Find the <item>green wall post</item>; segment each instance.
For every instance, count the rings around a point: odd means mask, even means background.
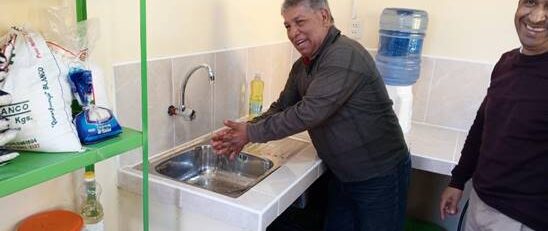
[[[86,0],[76,0],[76,20],[77,22],[81,22],[87,20],[87,5]],[[77,102],[76,100],[73,100],[71,106],[73,110],[81,110],[81,108]],[[89,165],[85,167],[85,171],[95,171],[94,166],[95,165]]]
[[[143,192],[142,204],[143,208],[143,225],[144,231],[149,231],[149,205],[148,182],[148,173],[149,169],[148,154],[148,95],[147,91],[148,87],[147,74],[147,37],[146,14],[146,0],[140,0],[140,39],[141,61],[141,94],[142,116],[142,124],[143,134],[142,138],[143,150],[142,156],[143,186],[142,190]]]

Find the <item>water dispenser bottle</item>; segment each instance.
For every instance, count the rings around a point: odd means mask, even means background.
[[[420,10],[396,8],[387,8],[383,10],[380,21],[379,44],[378,52],[376,58],[377,67],[386,84],[394,86],[406,86],[414,84],[419,77],[420,71],[421,55],[424,37],[428,22],[427,12]]]
[[[385,82],[390,97],[394,102],[394,108],[398,117],[400,126],[405,134],[411,130],[412,105],[413,99],[412,90],[412,86],[418,79],[420,75],[421,55],[424,37],[428,22],[428,17],[426,12],[421,10],[396,8],[387,8],[383,10],[380,21],[379,42],[379,46],[376,58],[376,64],[379,71]]]

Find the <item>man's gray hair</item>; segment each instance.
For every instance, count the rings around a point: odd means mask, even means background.
[[[334,22],[327,0],[284,0],[281,10],[282,13],[289,8],[297,6],[301,4],[305,4],[309,7],[314,10],[318,10],[325,9],[329,12],[329,17],[330,15],[331,22]]]

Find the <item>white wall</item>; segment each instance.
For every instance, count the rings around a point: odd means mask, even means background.
[[[287,40],[280,11],[281,0],[260,1],[252,0],[204,0],[197,4],[191,1],[184,1],[168,0],[166,1],[149,1],[147,8],[148,41],[149,57],[161,57],[238,47],[244,47],[274,43]],[[88,1],[89,17],[100,16],[102,22],[109,24],[103,28],[105,37],[111,45],[109,57],[118,62],[133,61],[139,58],[139,34],[138,13],[139,7],[137,1],[121,0],[113,2],[105,0]],[[350,0],[338,0],[332,4],[335,16],[340,15],[340,21],[344,28],[350,21],[343,16],[350,12]],[[113,9],[120,9],[113,13]]]
[[[73,4],[71,0],[71,2],[65,2],[65,0],[16,0],[18,1],[10,0],[4,0],[0,2],[0,9],[2,9],[4,13],[0,14],[0,34],[4,34],[7,28],[11,27],[13,25],[31,25],[40,28],[40,27],[45,28],[45,26],[42,22],[45,16],[43,14],[48,7],[53,5],[56,6],[63,5],[60,3]]]
[[[229,48],[258,45],[286,40],[279,9],[282,0],[257,1],[253,0],[204,0],[197,4],[192,1],[163,0],[165,1],[148,1],[148,40],[150,57],[158,57]],[[488,62],[496,62],[500,52],[519,46],[513,23],[513,16],[518,0],[492,2],[488,1],[480,2],[469,0],[456,1],[446,0],[431,1],[427,0],[356,0],[358,8],[358,15],[363,22],[364,37],[360,40],[367,48],[376,48],[378,41],[378,21],[383,8],[388,7],[402,7],[422,9],[429,12],[430,22],[424,48],[424,54]],[[139,2],[132,0],[96,0],[88,2],[88,18],[100,18],[102,35],[94,53],[98,61],[105,64],[137,60],[139,56]],[[13,24],[35,24],[39,22],[44,8],[62,3],[73,4],[72,0],[23,0],[19,1],[0,1],[0,9],[6,9],[7,14],[0,14],[0,33]],[[349,28],[352,0],[334,0],[330,2],[337,26],[345,32]],[[44,29],[42,24],[39,29]]]
[[[279,9],[282,0],[257,1],[251,0],[203,0],[198,4],[188,1],[165,0],[148,2],[149,57],[158,57],[228,48],[258,45],[286,40]],[[497,1],[496,5],[490,1],[479,2],[471,0],[454,1],[448,0],[387,0],[383,1],[367,0],[356,0],[358,9],[358,15],[363,23],[363,37],[360,41],[368,48],[376,48],[378,41],[378,23],[381,12],[386,7],[401,7],[422,9],[429,12],[430,22],[424,48],[423,54],[494,63],[502,52],[517,47],[519,43],[514,28],[513,17],[518,0],[504,1]],[[108,24],[103,37],[108,39],[112,45],[109,56],[117,62],[122,61],[136,60],[138,56],[138,1],[120,0],[113,2],[105,0],[88,1],[90,17],[99,16]],[[332,0],[330,4],[338,27],[345,32],[349,30],[352,0]]]
[[[359,15],[365,22],[365,38],[361,41],[367,48],[377,47],[378,39],[378,21],[383,8],[390,7],[396,7],[413,8],[425,10],[429,13],[430,22],[425,41],[423,53],[430,55],[493,63],[497,61],[502,52],[518,47],[519,43],[513,23],[514,15],[518,0],[490,1],[461,0],[457,1],[451,0],[386,0],[380,1],[374,0],[358,0],[360,7]]]

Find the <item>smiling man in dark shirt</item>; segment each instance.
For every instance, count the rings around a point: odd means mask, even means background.
[[[359,43],[343,35],[333,24],[333,20],[326,0],[285,0],[282,6],[282,15],[289,40],[302,56],[293,65],[286,84],[277,101],[271,105],[267,112],[247,123],[224,121],[228,128],[214,135],[212,143],[219,153],[233,155],[237,153],[249,142],[265,142],[282,138],[307,130],[319,156],[334,175],[330,181],[326,230],[341,231],[349,230],[362,231],[403,231],[407,190],[410,172],[410,162],[409,153],[382,79],[379,75],[372,57]]]
[[[465,228],[468,231],[498,230],[507,231],[548,230],[548,18],[548,0],[519,0],[518,7],[515,16],[515,24],[522,47],[505,53],[496,65],[492,73],[490,86],[467,137],[459,162],[452,172],[451,182],[442,195],[440,206],[441,217],[458,212],[457,204],[461,198],[465,182],[472,178],[473,188],[470,198],[470,207]]]

